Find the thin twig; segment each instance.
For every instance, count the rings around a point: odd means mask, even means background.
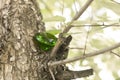
[[[71,24],[80,17],[83,13],[89,6],[92,2],[94,0],[88,0],[85,4],[79,11],[77,14],[76,12],[76,14],[68,25],[63,31],[63,33],[67,33],[73,26]]]
[[[79,25],[71,25],[74,27],[83,27],[87,26],[96,27],[101,26],[110,27],[116,27],[114,26],[119,27],[120,27],[120,24],[112,24],[104,25],[106,24],[98,25],[97,25],[92,24],[94,25],[85,24],[81,25],[83,24]],[[104,28],[105,27],[103,27],[103,28]]]
[[[114,0],[110,0],[116,4],[120,4],[118,0],[118,2]]]
[[[89,31],[90,27],[89,26],[88,29],[85,42],[83,55],[85,55],[87,46],[88,34],[89,36],[90,30]]]
[[[89,6],[92,2],[94,0],[88,0],[84,6],[80,9],[78,13],[76,13],[76,14],[71,21],[67,26],[66,28],[65,26],[65,28],[61,34],[59,35],[59,39],[58,39],[56,44],[53,49],[50,56],[51,58],[55,56],[58,49],[61,45],[62,44],[64,39],[62,37],[64,36],[62,35],[66,33],[72,28],[71,24],[80,17],[83,13]]]
[[[119,57],[120,57],[120,55],[112,51],[110,51],[111,53]]]
[[[72,21],[74,21],[78,19],[89,6],[92,2],[94,0],[88,0],[83,7],[81,7],[78,13],[75,13],[77,14],[73,17]]]
[[[69,47],[69,49],[78,49],[83,50],[85,48],[75,47]]]
[[[115,44],[112,46],[102,49],[97,51],[91,52],[82,56],[79,56],[68,59],[54,62],[50,63],[48,63],[49,66],[53,66],[58,65],[69,63],[75,61],[82,59],[89,58],[87,57],[92,57],[97,55],[106,53],[107,52],[117,48],[120,47],[120,43],[116,43],[118,44]]]
[[[104,25],[106,24],[98,25],[92,25],[87,24],[83,25],[71,25],[74,27],[87,27],[88,26],[93,27],[97,27],[99,28],[97,29],[96,29],[89,33],[93,33],[93,31],[97,31],[101,29],[104,29],[110,27],[115,27],[120,28],[120,25],[118,24],[112,24]],[[99,27],[100,26],[105,26],[103,27]],[[74,34],[75,34],[75,33],[74,32]],[[76,34],[77,34],[77,33],[76,32]]]
[[[51,75],[53,80],[55,80],[55,77],[50,67],[49,70],[49,71]]]

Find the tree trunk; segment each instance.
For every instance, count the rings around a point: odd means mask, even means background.
[[[50,51],[46,52],[41,51],[36,48],[34,43],[33,42],[33,37],[36,33],[41,32],[45,32],[45,29],[44,24],[42,21],[42,16],[38,7],[37,4],[36,0],[0,0],[0,80],[69,80],[74,78],[85,77],[93,74],[93,70],[91,69],[86,70],[82,71],[71,71],[63,64],[55,66],[49,66],[48,61],[49,63],[52,61],[60,61],[66,59],[67,57],[68,50],[69,50],[67,46],[68,46],[72,38],[73,37],[69,35],[67,38],[63,38],[63,43],[58,49],[55,56],[51,60],[50,55]]]
[[[32,39],[34,34],[37,32],[41,31],[45,31],[44,23],[40,20],[42,20],[42,16],[38,7],[37,8],[36,0],[0,0],[0,80],[50,80],[49,77],[46,77],[45,73],[39,74],[44,71],[42,71],[40,63],[41,64],[42,64],[40,60],[44,58],[44,55],[42,55],[39,57],[38,58],[38,53],[35,47],[34,46]],[[39,58],[39,62],[38,60]]]

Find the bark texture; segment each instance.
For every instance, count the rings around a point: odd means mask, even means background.
[[[50,51],[48,52],[42,52],[36,48],[33,42],[33,35],[39,32],[44,32],[45,30],[44,24],[42,21],[42,16],[36,2],[36,0],[0,0],[0,80],[69,80],[74,78],[85,77],[93,74],[93,70],[91,69],[90,69],[83,71],[70,71],[64,64],[55,66],[50,66],[49,67],[48,62],[60,61],[63,60],[67,58],[67,54],[69,50],[68,47],[69,44],[72,39],[72,36],[68,36],[66,39],[65,37],[62,45],[61,45],[56,54],[54,58],[51,59],[50,56]]]
[[[39,74],[41,69],[40,68],[38,60],[39,58],[39,60],[44,57],[44,55],[40,57],[37,56],[37,51],[35,47],[34,46],[32,39],[33,35],[40,30],[43,31],[45,31],[44,23],[40,20],[42,20],[42,16],[38,7],[37,8],[36,0],[0,0],[0,80],[46,80],[42,78],[44,74]],[[47,80],[49,80],[48,78]]]

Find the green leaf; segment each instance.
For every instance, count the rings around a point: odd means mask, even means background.
[[[61,30],[48,30],[47,32],[53,35],[55,35],[61,32]]]
[[[79,25],[87,23],[87,21],[79,21],[77,20],[72,23],[74,25]]]
[[[108,21],[109,16],[108,18],[107,13],[103,13],[102,15],[98,16],[96,16],[100,19],[97,21],[102,22]]]
[[[116,80],[120,80],[120,78],[116,78],[118,79],[114,79]]]
[[[107,47],[107,45],[104,41],[104,44],[102,44],[102,40],[98,39],[92,39],[90,43],[91,43],[92,46],[98,49],[100,49],[104,47]]]
[[[118,3],[116,3],[112,1],[106,1],[108,2],[104,2],[103,5],[105,7],[112,10],[113,11],[118,15],[120,15],[120,9],[119,11],[120,7],[120,4]]]
[[[66,19],[62,16],[52,16],[54,17],[44,18],[43,21],[48,22],[52,22],[57,21],[64,22],[65,20]]]
[[[96,0],[94,1],[93,2],[92,7],[94,11],[95,12],[103,8],[107,8],[111,10],[117,14],[118,15],[120,15],[120,9],[119,11],[120,5],[120,4],[115,2],[111,0]]]

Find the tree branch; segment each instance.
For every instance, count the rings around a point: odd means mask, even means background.
[[[116,27],[120,27],[120,24],[108,24],[107,26],[106,24],[102,24],[102,25],[94,25],[94,24],[93,25],[85,24],[85,25],[72,25],[73,27],[85,27],[85,26],[92,26],[92,27],[96,27],[96,26],[105,26],[105,29],[106,27],[116,26]],[[104,27],[103,28],[104,28]]]
[[[76,13],[76,14],[73,18],[72,20],[68,25],[63,31],[63,33],[67,33],[72,27],[72,25],[71,24],[80,17],[83,13],[89,6],[92,2],[94,0],[88,0],[84,6],[80,9],[78,13]]]
[[[111,53],[119,57],[120,57],[120,55],[112,51],[110,51]]]
[[[60,73],[59,73],[55,76],[57,80],[68,80],[77,78],[86,77],[90,75],[93,75],[93,69],[85,69],[87,70],[77,71],[64,71]]]
[[[116,43],[118,44],[114,44],[114,45],[100,50],[88,53],[82,56],[73,57],[73,58],[59,61],[54,62],[50,63],[48,63],[49,66],[53,66],[58,65],[69,63],[75,61],[86,58],[94,56],[101,54],[105,54],[103,53],[110,51],[119,47],[120,47],[120,43]]]
[[[76,14],[71,21],[63,31],[59,36],[59,37],[55,46],[52,51],[50,55],[51,58],[55,56],[58,49],[60,47],[64,40],[63,35],[64,34],[68,32],[72,27],[71,24],[80,17],[83,13],[89,6],[92,2],[94,0],[88,0],[84,6],[80,9],[78,13],[76,13]]]
[[[84,6],[82,7],[81,8],[78,13],[75,13],[77,14],[73,17],[72,21],[74,21],[78,19],[89,6],[92,2],[94,0],[88,0]]]

